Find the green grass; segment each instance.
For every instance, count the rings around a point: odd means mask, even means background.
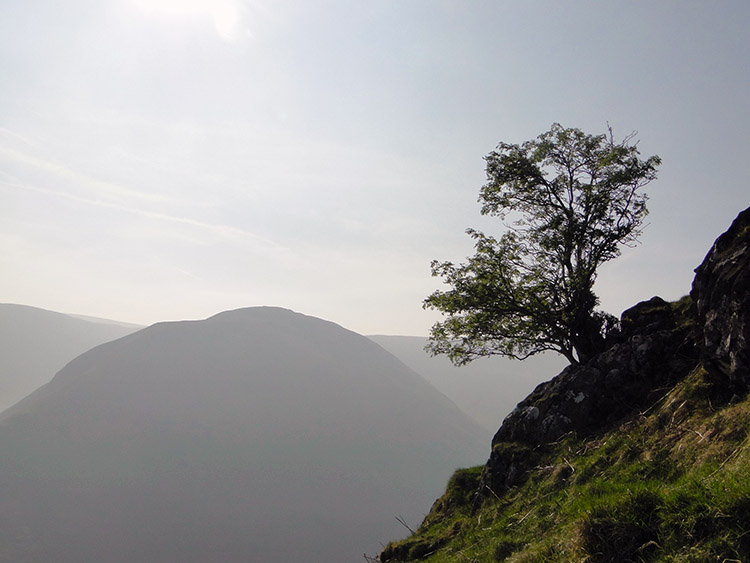
[[[498,496],[488,495],[480,502],[474,497],[483,467],[460,470],[450,480],[445,494],[440,498],[414,536],[389,545],[382,557],[395,561],[462,562],[630,562],[750,561],[750,400],[722,405],[710,399],[717,395],[708,373],[699,368],[646,412],[606,434],[581,441],[571,436],[540,453],[537,466],[529,472],[526,482]]]

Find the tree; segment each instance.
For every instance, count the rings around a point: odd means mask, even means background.
[[[427,349],[434,354],[447,354],[457,366],[481,356],[498,355],[522,359],[543,351],[556,350],[572,363],[585,363],[604,348],[606,334],[617,322],[613,316],[596,310],[598,299],[592,290],[599,266],[619,255],[623,246],[633,246],[638,240],[647,211],[647,196],[640,189],[656,177],[656,169],[662,160],[656,155],[641,161],[633,134],[616,143],[610,127],[607,134],[592,135],[554,123],[549,131],[522,145],[502,143],[485,158],[488,183],[480,191],[481,214],[499,217],[505,229],[499,239],[470,228],[466,232],[474,239],[476,253],[464,264],[432,261],[432,275],[441,277],[451,289],[433,292],[424,302],[424,306],[442,312],[447,318],[433,325]]]

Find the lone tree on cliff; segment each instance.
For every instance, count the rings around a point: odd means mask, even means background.
[[[434,354],[447,354],[457,366],[481,356],[500,355],[522,359],[546,350],[558,351],[572,363],[585,363],[604,348],[604,336],[617,320],[613,316],[596,310],[598,299],[592,290],[599,265],[620,255],[621,247],[636,244],[647,212],[647,195],[639,190],[655,178],[661,160],[657,155],[641,161],[633,134],[616,143],[610,127],[607,134],[587,135],[580,130],[553,124],[549,131],[521,145],[502,143],[485,158],[488,182],[480,191],[481,214],[499,217],[507,230],[497,239],[470,228],[466,231],[475,241],[476,253],[464,264],[432,261],[432,276],[440,276],[451,289],[432,293],[423,306],[441,311],[447,318],[432,327],[428,349]]]

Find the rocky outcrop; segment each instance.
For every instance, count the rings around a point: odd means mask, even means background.
[[[624,312],[621,320],[625,328],[619,342],[591,360],[588,364],[570,366],[554,379],[537,387],[506,419],[494,437],[493,444],[506,441],[513,441],[536,445],[554,441],[570,431],[585,433],[602,430],[608,421],[614,421],[631,412],[649,398],[650,391],[690,369],[695,363],[696,354],[691,333],[691,324],[681,316],[690,313],[664,301],[657,296]]]
[[[739,214],[729,229],[717,239],[701,265],[697,268],[690,295],[695,302],[702,328],[701,349],[702,361],[720,371],[735,385],[744,390],[750,386],[750,360],[748,349],[750,338],[750,208]]]
[[[542,499],[564,486],[574,499],[593,490],[575,487],[589,483],[583,462],[580,483],[572,475],[577,468],[564,457],[569,450],[585,459],[589,444],[606,444],[612,435],[614,452],[618,452],[617,436],[627,436],[636,426],[646,443],[636,461],[627,459],[631,454],[619,455],[620,475],[636,468],[626,481],[639,484],[644,461],[650,465],[648,473],[660,467],[655,460],[684,432],[660,469],[682,479],[684,470],[702,449],[714,450],[693,465],[695,479],[703,479],[706,458],[724,465],[741,450],[747,437],[745,413],[750,385],[750,209],[740,213],[727,232],[718,238],[697,271],[690,295],[671,304],[656,296],[622,313],[618,332],[608,337],[606,349],[586,364],[566,367],[557,377],[540,385],[505,418],[493,439],[490,458],[484,467],[465,470],[462,487],[454,476],[444,496],[437,500],[417,535],[387,546],[380,561],[414,561],[438,548],[447,554],[466,545],[461,541],[479,529],[499,531],[494,548],[494,560],[544,558],[543,554],[564,556],[555,550],[541,551],[526,538],[515,541],[522,522],[537,508],[536,501],[515,505],[517,498],[539,498],[538,517],[543,523],[530,529],[544,533],[561,522],[556,515],[545,519],[541,512],[556,510]],[[699,560],[717,560],[746,555],[747,547],[735,538],[726,555],[700,545],[708,539],[730,537],[731,528],[745,533],[747,495],[732,500],[743,510],[722,512],[722,519],[736,524],[697,535],[693,526],[686,535],[681,522],[667,525],[652,520],[633,526],[631,514],[655,514],[660,502],[665,514],[675,506],[662,502],[673,494],[648,492],[636,499],[630,486],[623,488],[622,504],[613,504],[608,492],[606,503],[574,525],[583,537],[582,550],[592,560],[610,561],[651,559],[655,551],[676,552],[675,560],[681,560],[695,549]],[[693,414],[696,421],[714,420],[703,434],[682,424]],[[696,518],[704,518],[704,492],[696,495]],[[740,472],[727,466],[727,483],[742,479]],[[684,408],[685,417],[675,422],[675,414]],[[677,520],[690,519],[689,513],[680,511]],[[466,534],[452,544],[451,534]],[[599,485],[611,476],[600,474]],[[736,467],[743,467],[739,457],[734,458]],[[737,428],[728,429],[738,416]],[[486,515],[497,523],[485,524]],[[644,435],[655,434],[652,442]],[[700,438],[691,442],[693,432]]]
[[[727,232],[718,238],[702,264],[698,267],[690,295],[675,303],[669,303],[656,296],[622,313],[620,332],[605,351],[584,365],[569,366],[553,379],[540,385],[508,415],[492,440],[492,451],[481,481],[480,490],[496,494],[520,482],[537,457],[534,452],[572,432],[580,437],[605,432],[628,416],[648,408],[701,362],[713,373],[720,372],[732,387],[730,394],[747,391],[750,386],[750,362],[747,345],[750,340],[750,208],[740,214]]]
[[[621,319],[622,330],[615,343],[587,364],[570,366],[550,381],[540,385],[508,415],[493,439],[491,455],[486,468],[484,483],[496,491],[515,485],[532,463],[534,456],[518,454],[554,442],[572,431],[580,436],[605,431],[618,421],[638,410],[646,408],[660,397],[665,387],[684,376],[695,366],[698,356],[695,344],[695,325],[689,297],[672,305],[657,296],[624,312]]]

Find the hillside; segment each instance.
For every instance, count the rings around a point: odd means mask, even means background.
[[[161,323],[97,347],[73,360],[49,383],[0,415],[0,561],[110,562],[259,562],[320,561],[348,563],[376,550],[384,540],[400,532],[397,515],[412,523],[425,515],[422,508],[441,491],[444,476],[469,460],[482,460],[482,430],[422,378],[368,339],[335,324],[282,309],[259,307],[226,312],[201,321]]]
[[[427,337],[374,335],[369,338],[393,354],[427,380],[485,428],[489,439],[507,414],[513,409],[515,405],[540,383],[566,365],[564,359],[556,353],[541,354],[522,362],[497,356],[480,358],[467,365],[457,367],[445,356],[432,356],[424,350],[428,341]]]
[[[77,356],[98,345],[122,337],[142,327],[118,324],[100,319],[82,318],[28,306],[13,304],[0,304],[0,411],[7,408],[52,379],[56,372]]]
[[[607,350],[585,366],[569,367],[548,383],[541,384],[506,418],[494,438],[487,464],[456,472],[414,536],[389,544],[380,555],[380,561],[480,562],[511,561],[667,562],[746,561],[750,556],[750,448],[747,437],[750,430],[750,354],[750,208],[740,214],[726,233],[719,237],[697,271],[690,295],[673,304],[655,297],[623,313],[621,333]]]

